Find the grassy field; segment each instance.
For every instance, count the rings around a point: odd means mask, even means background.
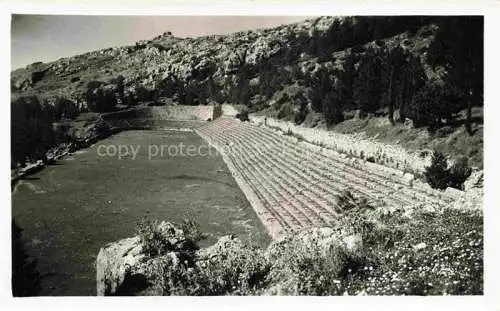
[[[202,231],[210,235],[203,244],[213,244],[221,235],[234,234],[242,239],[261,246],[267,245],[270,240],[254,212],[230,174],[221,158],[212,149],[212,156],[156,156],[149,160],[148,145],[198,145],[205,144],[194,132],[126,131],[98,143],[90,148],[80,151],[52,166],[22,181],[15,189],[12,196],[13,205],[12,212],[19,226],[24,229],[23,237],[32,256],[38,258],[38,268],[43,276],[41,295],[95,295],[95,259],[100,248],[107,243],[136,234],[135,225],[142,217],[177,222],[187,217],[198,222]],[[117,156],[98,156],[99,145],[126,145],[141,146],[134,161],[131,156],[118,160]]]

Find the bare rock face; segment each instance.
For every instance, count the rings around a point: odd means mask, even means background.
[[[282,48],[282,42],[276,38],[268,37],[258,37],[255,41],[251,46],[246,56],[245,63],[252,65],[256,65],[265,59],[268,59],[277,54]]]
[[[139,242],[140,242],[139,237],[132,237],[111,243],[100,249],[99,253],[96,260],[96,265],[97,295],[99,296],[120,294],[123,289],[123,285],[132,268],[138,264],[145,256],[142,252],[142,247]]]

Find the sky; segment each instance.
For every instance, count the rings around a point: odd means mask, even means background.
[[[304,16],[119,16],[45,15],[21,15],[13,14],[11,22],[11,69],[20,68],[37,61],[49,62],[64,57],[76,55],[91,51],[110,47],[134,44],[138,40],[150,39],[166,31],[171,31],[176,37],[193,37],[211,34],[225,34],[237,31],[265,27],[269,27],[296,22],[308,18]]]

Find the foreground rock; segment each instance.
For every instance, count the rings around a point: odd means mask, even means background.
[[[139,264],[140,260],[146,256],[142,252],[142,248],[138,237],[134,237],[121,240],[117,242],[109,244],[102,248],[98,254],[96,263],[97,269],[97,295],[118,294],[123,290],[124,285],[126,285],[127,277],[131,267]]]
[[[289,263],[298,254],[308,254],[313,257],[327,257],[336,258],[334,254],[354,254],[362,249],[362,238],[358,235],[343,235],[331,228],[317,228],[286,236],[274,242],[265,250],[245,244],[239,239],[229,235],[222,237],[211,246],[189,253],[190,247],[186,245],[188,233],[166,222],[162,222],[157,228],[168,240],[169,249],[160,255],[152,256],[147,255],[139,236],[121,240],[107,245],[100,250],[96,260],[97,278],[97,295],[224,295],[229,293],[234,295],[269,294],[298,294],[293,290],[299,287],[302,279],[295,277],[298,267]],[[341,267],[333,265],[334,269]]]
[[[179,226],[166,222],[138,228],[139,236],[106,245],[99,253],[97,260],[97,295],[299,295],[460,295],[483,294],[482,280],[483,270],[482,215],[453,208],[439,212],[424,210],[414,212],[410,220],[397,211],[379,216],[372,212],[350,212],[340,215],[327,227],[309,229],[288,234],[274,241],[265,249],[250,245],[231,235],[221,237],[215,244],[202,249],[198,249],[199,232],[192,222],[185,222]]]

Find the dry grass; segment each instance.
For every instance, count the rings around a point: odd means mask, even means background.
[[[341,123],[334,127],[333,131],[347,134],[360,133],[368,138],[373,138],[385,143],[395,143],[410,151],[435,150],[441,152],[451,159],[455,160],[461,157],[467,157],[469,160],[469,165],[482,169],[483,165],[483,125],[479,123],[474,125],[475,134],[471,136],[467,134],[463,126],[453,127],[449,127],[438,131],[434,134],[429,134],[426,128],[410,128],[402,124],[390,125],[386,118],[370,118],[365,120],[351,119]],[[477,108],[475,113],[479,119],[482,115],[482,109]]]

